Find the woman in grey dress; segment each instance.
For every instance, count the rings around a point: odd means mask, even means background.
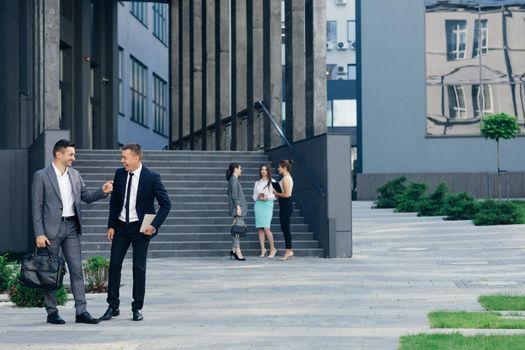
[[[233,218],[239,218],[244,219],[247,213],[247,205],[244,193],[241,185],[239,179],[238,179],[242,172],[240,164],[236,163],[231,163],[226,173],[226,178],[228,182],[228,197],[229,211]],[[240,239],[237,237],[233,237],[232,249],[229,256],[242,261],[246,260],[243,256],[240,247]]]

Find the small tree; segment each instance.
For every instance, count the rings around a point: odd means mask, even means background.
[[[509,115],[505,113],[501,113],[499,114],[493,114],[484,116],[481,122],[480,127],[481,134],[487,139],[495,140],[497,145],[497,159],[498,181],[498,193],[500,199],[501,197],[500,163],[500,145],[499,143],[500,139],[514,139],[520,132],[520,128],[517,122],[517,117]]]

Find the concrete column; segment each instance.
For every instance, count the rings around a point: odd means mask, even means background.
[[[35,85],[34,89],[36,125],[35,125],[36,136],[44,130],[58,130],[60,126],[59,73],[59,53],[60,31],[60,0],[34,0],[34,7],[35,33],[34,71]]]
[[[305,139],[305,106],[304,102],[305,92],[305,22],[304,1],[296,0],[285,0],[285,21],[286,45],[285,50],[286,78],[286,136],[290,141],[297,140]]]
[[[200,29],[201,39],[201,70],[200,93],[201,99],[200,103],[201,113],[201,118],[200,122],[201,128],[201,149],[206,151],[208,142],[207,123],[207,111],[208,107],[207,90],[207,81],[208,75],[207,71],[208,67],[207,62],[207,42],[208,38],[207,25],[208,15],[207,17],[208,0],[201,0],[201,25]]]
[[[201,130],[202,126],[202,102],[203,98],[202,93],[202,37],[202,0],[193,0],[193,29],[192,27],[193,45],[193,106],[194,132]],[[200,144],[201,147],[196,147],[193,149],[202,149],[202,138]]]
[[[313,68],[313,103],[314,135],[319,135],[327,132],[327,128],[327,94],[326,71],[326,0],[312,0],[313,4],[313,58],[312,62]]]
[[[282,52],[281,47],[281,0],[263,0],[263,89],[264,101],[276,122],[280,125],[282,124],[282,116],[281,112],[282,102],[282,69],[281,56]],[[264,124],[265,136],[265,148],[272,148],[281,144],[281,139],[278,133],[269,121],[265,120]]]
[[[229,62],[229,22],[230,10],[228,6],[228,2],[223,0],[215,0],[220,2],[220,53],[219,57],[220,61],[220,75],[219,79],[220,85],[220,117],[223,118],[230,115],[229,98],[229,69],[230,71]],[[227,135],[224,135],[221,128],[220,148],[226,146],[223,141],[228,138]],[[229,150],[229,147],[224,148]]]
[[[215,121],[215,87],[216,89],[215,80],[215,71],[216,59],[215,61],[216,54],[215,50],[216,46],[215,37],[215,0],[206,0],[206,20],[202,22],[206,25],[206,32],[204,33],[206,36],[206,84],[203,82],[206,93],[205,94],[206,106],[205,115],[206,121],[205,126],[212,125]],[[214,149],[214,144],[208,142],[206,149],[210,150]]]
[[[253,0],[253,71],[253,97],[254,101],[260,101],[264,99],[263,92],[263,18],[263,0]]]
[[[194,29],[195,17],[194,8],[195,0],[189,0],[189,16],[189,69],[189,123],[190,131],[189,129],[190,136],[189,149],[194,151],[195,147],[195,80],[195,68],[194,64],[195,60],[195,41],[194,43],[195,35]]]
[[[237,7],[238,2],[242,3],[244,0],[230,0],[230,12],[229,16],[230,24],[230,56],[230,89],[229,96],[230,104],[231,128],[230,150],[234,151],[238,149],[238,130],[237,110],[238,112],[237,94],[239,90],[237,86],[237,64],[238,54],[237,41],[239,36],[237,30],[237,19],[242,21],[242,17],[238,19]]]
[[[253,22],[254,18],[253,3],[250,1],[246,3],[246,53],[246,101],[247,115],[246,135],[247,141],[246,146],[247,150],[252,151],[254,148],[254,85],[254,35]]]
[[[182,23],[182,50],[181,54],[182,60],[182,101],[183,109],[182,117],[183,121],[182,124],[183,136],[190,135],[190,129],[190,75],[192,67],[190,65],[190,10],[189,1],[182,1],[182,15],[181,19]],[[186,147],[181,144],[182,149]]]
[[[90,93],[90,64],[89,60],[90,50],[90,25],[90,17],[84,14],[90,13],[90,0],[80,0],[75,3],[74,10],[75,39],[74,55],[76,58],[74,61],[74,112],[74,119],[77,119],[74,132],[75,138],[75,142],[79,148],[91,148],[91,143],[89,129],[89,120],[91,116],[89,115]]]
[[[170,64],[171,62],[170,71],[171,96],[170,107],[172,112],[171,115],[171,135],[170,146],[181,138],[182,130],[179,118],[182,117],[182,101],[181,96],[182,92],[181,87],[181,54],[182,44],[180,31],[182,22],[179,14],[181,3],[177,0],[171,0],[170,7],[170,20],[171,36],[170,41],[171,51]]]

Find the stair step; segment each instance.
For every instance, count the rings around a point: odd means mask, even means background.
[[[148,250],[148,258],[208,258],[212,257],[217,258],[225,258],[229,259],[229,253],[231,246],[227,250],[168,250],[164,251],[154,250]],[[320,247],[315,249],[294,249],[294,253],[295,257],[307,257],[318,258],[323,257],[323,251]],[[111,252],[107,251],[95,251],[83,250],[82,254],[84,259],[93,256],[103,256],[109,258]],[[248,258],[252,258],[249,260],[258,261],[255,259],[264,259],[257,256],[261,253],[259,249],[243,249],[243,254]],[[279,250],[275,259],[278,261],[284,252],[283,250]],[[126,257],[128,259],[132,258],[131,248]]]
[[[190,211],[185,209],[179,210],[172,209],[170,212],[169,217],[178,218],[191,218],[214,217],[229,217],[227,208],[223,208],[219,209],[211,209],[204,211]],[[82,219],[87,218],[98,217],[107,218],[109,211],[109,204],[103,207],[97,205],[96,209],[92,206],[83,207],[82,214]],[[254,218],[254,212],[250,207],[247,214],[247,218]],[[296,217],[300,217],[300,212],[296,208],[292,213],[292,218]],[[279,214],[279,210],[274,206],[273,215],[274,218],[278,218]]]
[[[231,242],[231,235],[228,233],[166,233],[163,231],[152,240],[156,242],[184,242],[207,241],[226,241]],[[82,243],[97,242],[101,243],[106,241],[105,232],[101,233],[82,233]],[[293,240],[304,241],[314,241],[314,236],[312,232],[304,233],[299,233],[293,232]],[[258,242],[258,234],[254,232],[248,232],[245,238],[241,239],[244,241],[249,242],[249,241]],[[282,240],[282,233],[274,233],[274,239],[278,241]]]
[[[164,222],[163,226],[176,225],[231,225],[232,221],[232,218],[226,216],[220,217],[201,217],[193,218],[189,217],[183,218],[176,218],[169,215]],[[108,218],[107,216],[103,217],[82,217],[82,225],[95,225],[101,222],[106,222]],[[291,220],[291,224],[294,225],[304,224],[304,217],[292,217]],[[245,218],[245,222],[249,227],[253,227],[255,224],[255,216]],[[272,225],[279,225],[279,217],[273,217],[272,221]]]
[[[149,249],[156,250],[195,250],[199,249],[208,250],[213,250],[215,249],[224,251],[229,249],[232,245],[231,238],[230,241],[201,241],[179,242],[157,242],[153,239],[149,245]],[[104,242],[86,242],[82,243],[82,249],[89,251],[111,251],[111,242],[106,241]],[[317,249],[319,244],[315,241],[300,241],[294,240],[294,249]],[[255,241],[247,242],[242,240],[241,247],[245,249],[256,249],[260,247],[259,242]],[[275,244],[277,249],[284,249],[284,241],[276,241]]]
[[[164,233],[191,233],[195,232],[224,233],[230,233],[231,224],[218,225],[179,225],[163,224],[160,231]],[[82,233],[105,233],[107,230],[107,218],[98,225],[82,225]],[[291,229],[292,233],[300,232],[301,233],[309,232],[309,225],[305,224],[291,224]],[[270,229],[275,233],[281,233],[280,225],[271,224]],[[255,227],[248,227],[248,230],[255,230]]]

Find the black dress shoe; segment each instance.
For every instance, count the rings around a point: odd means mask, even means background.
[[[104,315],[99,318],[99,320],[104,321],[110,320],[111,318],[116,317],[120,315],[119,309],[117,307],[117,309],[110,307],[108,307],[108,308],[104,314]]]
[[[47,318],[47,323],[54,324],[65,324],[65,321],[59,316],[58,311],[55,311],[55,312],[48,315]]]
[[[87,311],[77,316],[76,317],[76,323],[96,324],[97,324],[101,321],[98,319],[93,318]]]
[[[143,316],[140,310],[135,310],[137,311],[133,311],[133,321],[141,321],[143,320]]]

